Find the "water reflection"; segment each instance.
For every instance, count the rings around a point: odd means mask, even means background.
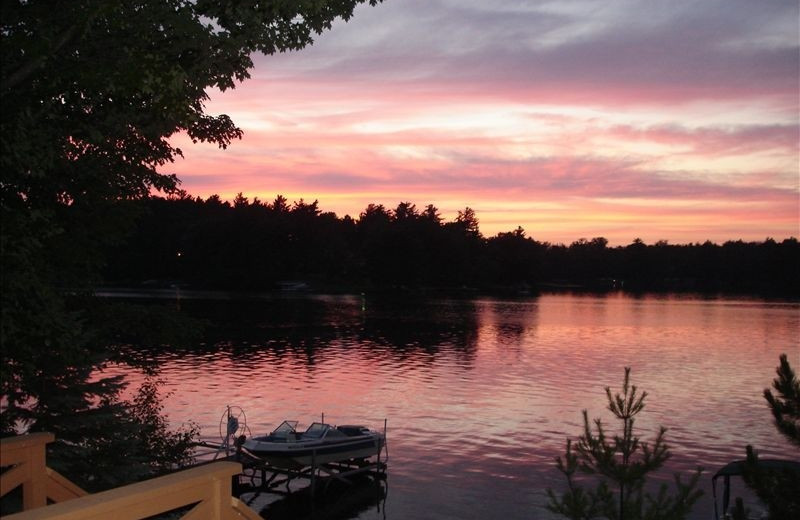
[[[267,432],[283,419],[313,420],[323,413],[333,423],[363,423],[377,428],[388,417],[391,493],[381,514],[391,518],[546,518],[544,488],[562,486],[552,460],[562,452],[566,437],[580,433],[582,408],[605,418],[605,386],[618,387],[625,366],[633,366],[633,381],[650,394],[649,403],[638,424],[644,438],[650,438],[660,424],[669,427],[668,438],[674,454],[663,477],[701,465],[710,470],[743,456],[745,444],[753,443],[764,457],[782,457],[787,446],[775,431],[760,392],[770,384],[781,351],[800,367],[796,335],[800,327],[800,305],[791,303],[681,298],[616,296],[547,295],[526,300],[412,300],[351,296],[209,301],[182,298],[182,311],[210,322],[203,343],[185,349],[169,348],[149,352],[172,394],[164,403],[173,421],[197,420],[208,437],[216,434],[220,414],[229,403],[245,408],[252,433]],[[710,510],[710,492],[698,505],[692,518],[706,518]],[[376,518],[374,510],[351,513],[357,518]],[[709,490],[710,474],[702,483]]]
[[[484,301],[480,302],[479,314],[486,320],[483,325],[493,327],[495,331],[495,342],[500,345],[505,345],[512,348],[523,344],[523,340],[532,340],[536,331],[538,315],[538,304],[536,300],[518,300],[516,301]],[[531,336],[526,338],[526,334]]]
[[[388,492],[388,485],[385,480],[366,477],[350,477],[348,484],[331,479],[318,481],[316,491],[313,496],[309,487],[296,490],[278,499],[273,495],[266,493],[247,493],[240,497],[247,505],[258,512],[264,518],[272,520],[342,520],[354,518],[367,514],[375,518],[385,518],[385,511],[384,507]]]
[[[359,349],[368,357],[384,362],[426,366],[443,352],[456,355],[460,366],[469,366],[477,349],[479,313],[474,302],[454,300],[422,305],[415,301],[377,299],[365,304],[361,297],[300,299],[221,300],[212,301],[184,300],[183,310],[207,323],[206,337],[203,342],[190,348],[157,349],[148,352],[150,357],[162,360],[179,359],[183,362],[206,362],[209,354],[224,352],[234,361],[254,361],[266,356],[302,362],[309,370],[339,349]]]

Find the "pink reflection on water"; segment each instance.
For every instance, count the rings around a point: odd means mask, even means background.
[[[402,517],[418,513],[431,485],[455,502],[456,510],[523,518],[532,511],[545,516],[543,488],[562,485],[552,462],[563,450],[565,439],[581,433],[581,410],[588,409],[591,417],[607,417],[604,387],[619,388],[625,366],[632,366],[632,381],[649,394],[647,407],[637,424],[642,436],[651,439],[660,424],[669,428],[668,439],[674,455],[664,476],[703,465],[709,473],[730,460],[743,458],[745,444],[754,444],[765,457],[785,457],[789,445],[775,432],[761,392],[771,383],[780,353],[788,353],[794,366],[800,366],[797,337],[800,326],[800,305],[793,303],[665,297],[633,297],[616,294],[605,296],[547,295],[528,300],[423,301],[417,311],[394,312],[390,307],[362,310],[361,301],[331,299],[319,319],[336,333],[318,337],[299,322],[291,340],[277,344],[271,337],[275,328],[263,328],[261,342],[220,346],[202,354],[187,352],[163,355],[159,372],[171,394],[164,402],[173,424],[191,420],[200,423],[204,437],[216,438],[221,415],[229,404],[244,408],[253,435],[268,431],[284,419],[296,419],[307,425],[322,414],[332,423],[362,423],[379,428],[388,417],[392,488],[387,506]],[[705,518],[711,506],[707,495],[692,518]],[[127,372],[134,386],[143,376],[119,366],[108,373]],[[702,483],[708,492],[709,476]]]

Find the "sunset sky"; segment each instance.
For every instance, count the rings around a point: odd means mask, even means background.
[[[228,92],[209,92],[208,114],[229,114],[245,133],[226,150],[174,137],[186,156],[161,171],[178,174],[189,194],[205,197],[215,193],[230,201],[238,192],[270,202],[279,193],[292,200],[319,200],[321,210],[356,217],[371,202],[394,208],[400,201],[436,205],[448,221],[467,205],[476,210],[482,232],[489,236],[521,226],[534,239],[567,244],[582,237],[606,236],[612,245],[624,245],[638,237],[649,243],[664,239],[672,243],[800,237],[800,41],[798,0],[577,1],[389,0],[375,7],[361,6],[348,23],[340,22],[301,52],[256,57],[251,79]]]

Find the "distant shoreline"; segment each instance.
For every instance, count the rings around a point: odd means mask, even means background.
[[[591,289],[575,284],[543,284],[536,290],[516,291],[511,288],[480,289],[474,288],[367,288],[340,287],[317,290],[311,288],[301,291],[259,290],[253,291],[230,289],[196,288],[178,285],[170,287],[151,287],[112,285],[95,288],[92,294],[97,297],[105,298],[169,300],[173,299],[192,300],[229,300],[233,301],[250,300],[301,299],[330,296],[357,297],[399,298],[403,297],[462,298],[489,297],[524,299],[534,299],[541,295],[570,294],[593,296],[622,295],[634,297],[641,296],[675,296],[706,299],[710,297],[729,300],[741,299],[784,302],[791,303],[800,302],[800,297],[774,294],[717,291],[713,292],[670,290],[631,291],[623,289],[603,290]]]

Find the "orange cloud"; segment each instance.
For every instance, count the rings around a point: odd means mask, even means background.
[[[673,2],[647,15],[600,1],[590,17],[566,4],[552,9],[516,4],[406,2],[359,10],[350,22],[338,25],[303,52],[257,59],[252,78],[230,93],[211,93],[208,111],[229,114],[244,130],[245,136],[225,151],[174,137],[187,158],[163,170],[179,174],[187,191],[200,197],[215,193],[229,199],[239,192],[269,200],[279,193],[291,198],[319,199],[322,209],[356,216],[369,202],[393,206],[402,201],[437,205],[449,219],[466,205],[476,209],[486,235],[523,226],[533,237],[560,242],[601,235],[621,244],[636,238],[677,242],[798,236],[800,186],[798,43],[796,5],[761,7],[735,0],[728,2]]]

